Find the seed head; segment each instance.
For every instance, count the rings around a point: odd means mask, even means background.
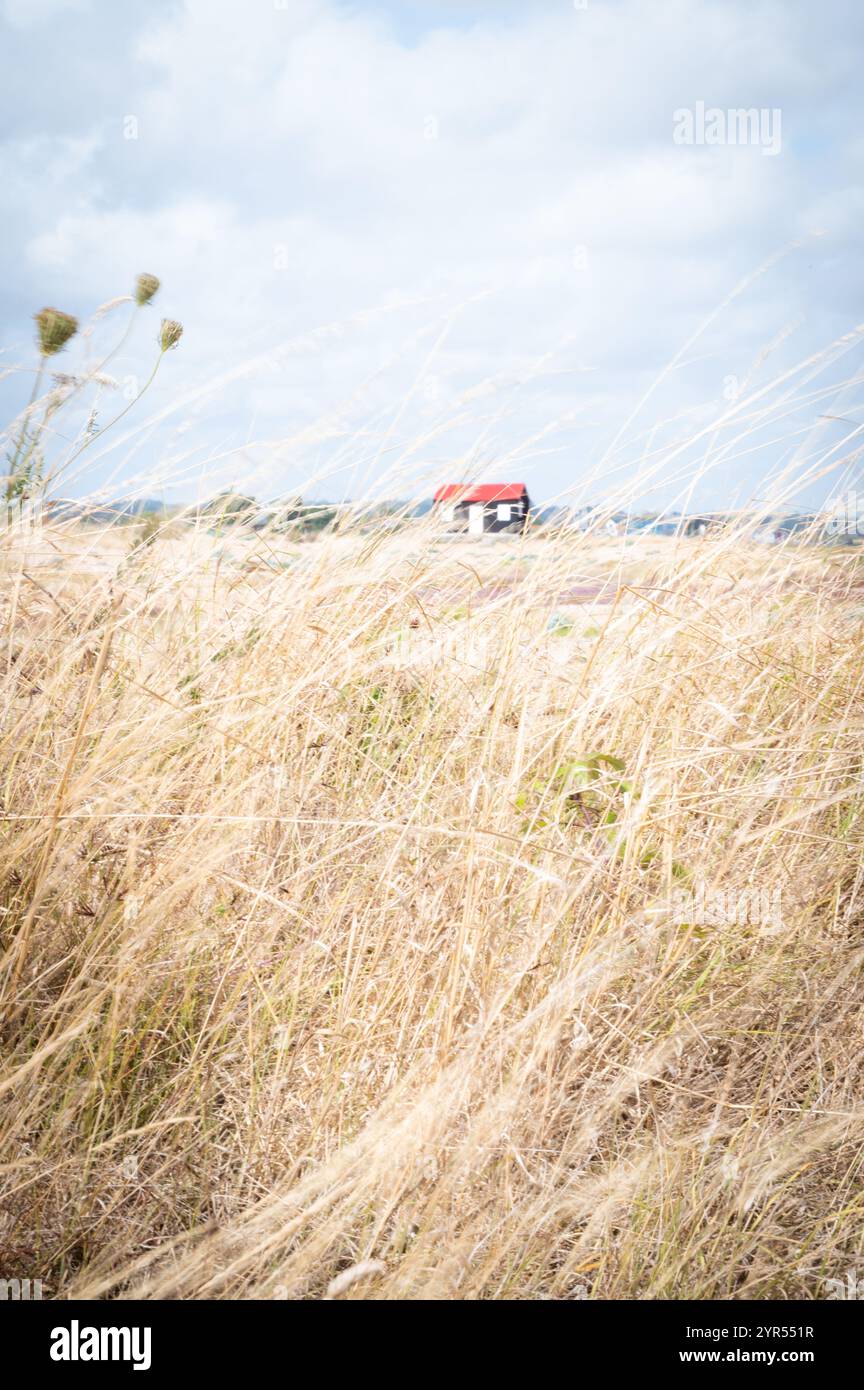
[[[141,306],[150,302],[158,291],[161,284],[157,276],[147,273],[142,273],[137,277],[135,291],[135,299],[137,304]]]
[[[169,319],[163,319],[161,325],[160,336],[159,340],[161,349],[164,352],[175,347],[181,338],[183,331],[183,325],[175,320]]]
[[[52,356],[61,351],[78,329],[78,319],[54,308],[46,307],[34,316],[37,326],[40,351],[45,356]]]

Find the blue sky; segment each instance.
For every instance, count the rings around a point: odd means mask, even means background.
[[[710,0],[535,0],[529,5],[500,0],[354,0],[2,0],[4,232],[0,323],[5,417],[22,408],[33,377],[32,312],[52,303],[81,317],[129,291],[138,271],[158,273],[164,287],[108,368],[118,384],[71,408],[55,439],[58,458],[95,404],[97,429],[106,427],[150,373],[160,314],[182,319],[186,334],[134,411],[85,452],[67,491],[140,492],[184,500],[232,483],[269,496],[337,497],[361,492],[425,495],[439,480],[480,475],[526,480],[536,499],[596,500],[649,464],[656,480],[633,499],[655,506],[724,506],[766,494],[783,466],[818,469],[840,458],[851,427],[818,418],[828,412],[863,420],[857,336],[812,370],[750,398],[862,321],[862,14],[858,2]],[[676,145],[673,113],[705,107],[780,110],[782,138],[774,155],[753,144]],[[117,304],[56,365],[66,371],[100,360],[122,334],[130,308]],[[817,501],[826,479],[798,491],[801,506]]]

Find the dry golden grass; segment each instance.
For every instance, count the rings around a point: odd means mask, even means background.
[[[2,1273],[43,1276],[50,1296],[438,1298],[820,1297],[823,1280],[864,1265],[862,1199],[862,770],[864,594],[856,551],[755,547],[734,539],[628,544],[576,536],[443,545],[421,526],[401,535],[345,533],[310,544],[176,534],[131,552],[123,532],[9,530],[2,539],[2,1171]],[[782,925],[681,922],[669,906],[673,889],[781,890]]]

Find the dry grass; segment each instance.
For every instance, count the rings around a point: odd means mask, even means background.
[[[140,547],[60,528],[35,537],[10,530],[2,541],[2,949],[2,1273],[44,1277],[50,1296],[448,1298],[821,1297],[823,1280],[862,1266],[862,808],[863,598],[856,551],[753,547],[734,539],[628,545],[582,537],[442,546],[429,533],[332,535],[314,544],[176,536]],[[782,890],[782,925],[681,923],[668,906],[675,887]],[[601,753],[623,761],[574,770],[567,764]]]

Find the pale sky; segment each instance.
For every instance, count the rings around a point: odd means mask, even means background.
[[[864,421],[857,326],[862,322],[862,79],[864,9],[858,0],[587,0],[448,0],[123,0],[2,0],[2,367],[33,367],[31,314],[48,303],[86,318],[149,270],[164,286],[108,369],[121,386],[99,400],[98,426],[106,425],[150,372],[160,316],[180,318],[186,333],[130,416],[87,451],[68,491],[141,492],[179,501],[233,482],[265,498],[292,493],[335,498],[376,488],[387,495],[424,495],[437,483],[475,475],[527,482],[534,499],[594,500],[648,459],[659,482],[633,499],[653,505],[727,506],[765,492],[766,479],[793,456],[812,462],[840,443],[854,426],[818,419],[824,412]],[[675,143],[675,112],[756,108],[774,121],[779,146]],[[853,334],[824,370],[791,378],[758,401],[777,408],[752,434],[752,410],[710,432],[724,411],[849,332]],[[105,355],[122,331],[130,309],[121,305],[55,364],[64,372]],[[14,371],[0,385],[7,418],[25,404],[33,376]],[[711,468],[690,494],[694,467],[707,458]],[[755,278],[693,337],[748,275]],[[83,417],[73,412],[63,430],[73,435]],[[820,489],[808,488],[797,500],[811,506]]]

